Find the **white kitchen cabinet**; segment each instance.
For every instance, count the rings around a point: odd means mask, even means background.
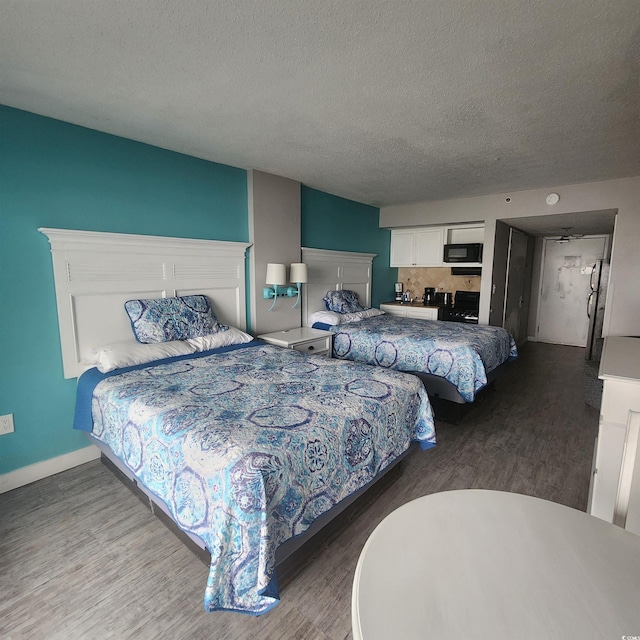
[[[478,266],[480,263],[459,264],[455,265],[443,263],[444,244],[467,243],[482,243],[484,239],[484,225],[471,225],[467,224],[444,227],[429,227],[398,229],[391,229],[390,267],[409,267]]]
[[[640,464],[638,460],[638,425],[640,421],[640,338],[610,336],[605,339],[599,376],[603,381],[603,394],[598,435],[590,491],[588,510],[590,514],[629,529],[640,535],[640,516],[637,512],[640,504]]]
[[[458,225],[446,228],[445,237],[445,244],[474,243],[484,243],[484,226],[477,226]]]
[[[418,228],[416,229],[391,230],[390,266],[396,267],[419,266],[417,267],[441,266],[443,260],[444,228]]]
[[[415,319],[434,320],[438,320],[438,316],[439,308],[435,307],[424,307],[391,303],[382,303],[379,309],[390,315]]]

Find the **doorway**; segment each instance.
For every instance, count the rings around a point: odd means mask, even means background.
[[[538,306],[536,339],[541,342],[586,347],[589,322],[587,315],[587,301],[590,291],[590,278],[592,264],[604,258],[606,247],[606,236],[574,238],[567,242],[560,243],[553,239],[545,239],[543,249],[542,272]]]

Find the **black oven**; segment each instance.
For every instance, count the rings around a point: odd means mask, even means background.
[[[456,291],[453,305],[444,309],[442,315],[439,319],[454,322],[459,322],[473,324],[478,324],[479,304],[480,292]]]
[[[480,243],[468,243],[466,244],[450,244],[444,245],[444,254],[443,261],[446,263],[477,263],[482,262],[482,253],[483,245]]]

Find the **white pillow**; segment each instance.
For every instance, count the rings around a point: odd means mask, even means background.
[[[237,328],[229,326],[228,330],[203,336],[187,339],[186,341],[195,351],[200,352],[221,347],[237,344],[242,344],[252,341],[253,337]]]
[[[194,353],[196,349],[185,341],[180,340],[146,344],[135,341],[128,341],[107,345],[97,350],[96,365],[100,372],[105,373],[121,368],[142,364],[166,358]]]
[[[313,313],[309,316],[308,321],[309,326],[311,326],[317,322],[329,325],[339,325],[342,321],[344,314],[340,314],[332,311],[325,310],[321,310]]]
[[[365,310],[351,313],[342,314],[342,323],[358,322],[366,318],[382,315],[385,313],[379,309],[374,308],[370,308]]]

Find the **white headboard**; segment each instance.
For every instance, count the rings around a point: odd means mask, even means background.
[[[203,294],[207,296],[217,317],[223,322],[244,330],[246,325],[245,272],[245,251],[250,244],[245,243],[39,228],[48,237],[51,247],[64,372],[65,378],[78,377],[93,361],[93,349],[107,344],[134,339],[132,329],[123,305],[129,299],[167,297],[181,295]]]
[[[302,261],[308,265],[308,283],[303,285],[302,298],[302,321],[304,326],[309,326],[308,318],[310,314],[316,311],[325,309],[323,298],[327,291],[347,289],[357,292],[361,303],[368,307],[371,303],[371,290],[372,262],[377,254],[348,252],[317,249],[302,247]]]

